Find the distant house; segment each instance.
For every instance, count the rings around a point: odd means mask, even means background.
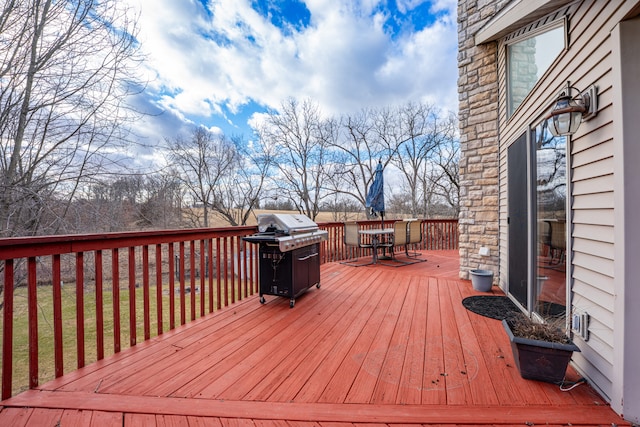
[[[581,351],[573,356],[574,367],[610,402],[613,409],[634,423],[640,421],[640,0],[580,0],[459,0],[459,95],[461,139],[460,179],[461,183],[460,246],[461,277],[467,278],[468,270],[479,266],[495,271],[495,283],[505,290],[527,313],[544,318],[564,316]],[[548,118],[551,107],[562,94],[569,94],[583,108],[587,99],[596,112],[584,120],[571,136],[553,136]],[[480,255],[480,248],[488,248],[489,255]]]

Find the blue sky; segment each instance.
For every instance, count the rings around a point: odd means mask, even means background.
[[[365,107],[382,107],[417,101],[432,103],[444,111],[457,110],[457,45],[456,0],[388,0],[124,0],[139,12],[139,40],[145,55],[144,72],[150,85],[137,101],[139,108],[155,114],[140,122],[136,130],[152,144],[188,131],[189,126],[202,125],[230,136],[241,135],[247,140],[252,140],[252,130],[267,108],[277,109],[287,97],[315,100],[326,115],[356,112]]]

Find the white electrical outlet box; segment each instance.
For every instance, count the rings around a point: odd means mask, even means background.
[[[489,256],[490,251],[488,247],[481,247],[479,251],[479,255],[484,256]]]
[[[575,312],[572,317],[572,328],[580,337],[586,341],[590,340],[589,339],[589,331],[590,315],[585,312]]]

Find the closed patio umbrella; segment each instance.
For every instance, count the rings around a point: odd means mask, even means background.
[[[384,194],[384,189],[383,166],[380,160],[374,174],[374,179],[367,194],[365,206],[373,212],[380,213],[382,220],[383,228],[384,226],[384,213],[385,209]]]

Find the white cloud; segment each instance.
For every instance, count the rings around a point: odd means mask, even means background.
[[[456,61],[457,37],[455,16],[442,15],[442,11],[455,12],[455,0],[438,0],[432,3],[431,10],[439,13],[435,23],[418,32],[391,36],[385,26],[386,15],[379,13],[381,2],[373,0],[338,2],[334,0],[309,0],[305,2],[311,14],[310,25],[305,29],[283,31],[251,8],[249,0],[209,0],[210,15],[198,1],[152,0],[128,0],[140,10],[140,39],[148,60],[145,65],[157,76],[150,88],[158,97],[157,104],[184,122],[206,122],[213,117],[223,117],[226,110],[235,113],[252,100],[260,105],[277,108],[287,97],[310,98],[318,102],[325,113],[349,112],[367,106],[399,104],[411,100],[425,100],[436,104],[445,110],[457,108],[457,74]],[[399,11],[410,11],[425,1],[404,0],[397,3]]]

